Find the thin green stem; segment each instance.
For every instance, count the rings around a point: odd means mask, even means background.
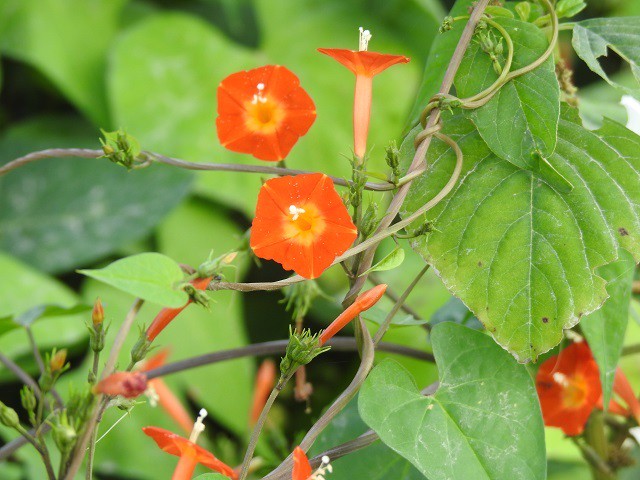
[[[18,432],[23,438],[35,448],[42,458],[47,474],[48,478],[51,480],[55,480],[56,478],[48,451],[48,450],[41,445],[36,438],[21,425],[15,427]]]
[[[89,443],[89,449],[87,461],[86,480],[92,480],[93,476],[93,467],[98,431],[97,424],[94,429]]]
[[[409,295],[424,275],[429,270],[430,265],[426,264],[416,276],[395,303],[393,307],[387,315],[384,321],[380,326],[373,339],[374,346],[377,346],[380,341],[388,329],[395,315],[399,311]]]
[[[282,377],[273,389],[262,410],[251,435],[247,449],[243,460],[239,477],[239,480],[245,480],[249,472],[249,468],[255,449],[269,412],[271,409],[277,397],[291,377],[292,373],[286,377]]]

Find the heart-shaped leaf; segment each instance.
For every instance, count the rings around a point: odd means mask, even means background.
[[[528,372],[487,336],[482,333],[451,323],[443,323],[434,328],[432,338],[434,354],[440,371],[440,386],[433,396],[423,396],[408,372],[393,360],[385,360],[372,371],[361,389],[359,400],[360,416],[380,437],[385,444],[406,458],[430,480],[504,479],[505,472],[509,472],[510,477],[522,480],[546,479],[546,458],[544,444],[544,430],[536,392]]]
[[[119,260],[102,269],[94,270],[79,270],[78,272],[112,286],[142,299],[168,307],[176,308],[181,307],[188,301],[188,294],[178,287],[184,278],[184,273],[178,264],[170,258],[161,254],[150,252],[131,256]]]
[[[609,296],[602,308],[585,317],[581,323],[581,327],[595,358],[599,368],[603,394],[603,405],[608,406],[611,395],[615,373],[623,346],[629,314],[629,305],[631,297],[631,289],[634,276],[635,264],[632,256],[624,250],[620,250],[620,260],[599,269],[599,273],[608,282],[607,289]]]
[[[464,153],[464,165],[461,179],[453,192],[425,216],[424,220],[432,223],[433,231],[413,242],[413,246],[433,265],[451,292],[462,300],[498,341],[522,362],[534,359],[560,342],[563,330],[576,324],[582,316],[598,309],[606,298],[606,281],[595,272],[596,268],[616,260],[620,245],[640,259],[640,137],[615,122],[607,121],[599,131],[589,131],[581,126],[575,110],[566,108],[560,120],[557,150],[549,159],[554,168],[575,186],[570,192],[558,192],[536,173],[520,169],[492,153],[470,123],[457,116],[445,124],[445,131],[457,139]],[[429,170],[413,184],[403,214],[415,211],[435,195],[449,179],[455,162],[455,155],[442,143],[437,140],[429,151]],[[403,147],[403,160],[410,161],[413,140],[411,135]]]

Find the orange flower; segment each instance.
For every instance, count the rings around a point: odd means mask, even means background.
[[[354,115],[353,119],[354,131],[354,152],[357,157],[362,159],[366,152],[366,147],[369,124],[372,95],[372,83],[373,77],[393,65],[400,63],[406,63],[410,61],[409,57],[367,51],[368,43],[372,36],[369,30],[364,30],[360,27],[359,51],[343,49],[331,49],[321,48],[317,50],[333,58],[351,70],[356,76],[356,81],[354,101]]]
[[[312,472],[312,468],[306,455],[304,451],[298,446],[294,450],[293,454],[294,464],[292,474],[292,480],[307,480],[311,476]]]
[[[276,365],[272,360],[268,359],[263,361],[257,373],[254,389],[253,403],[250,413],[250,422],[252,426],[256,423],[273,388],[276,380]]]
[[[362,312],[367,310],[377,303],[387,289],[387,284],[381,284],[359,295],[352,304],[339,315],[329,326],[326,330],[322,331],[319,341],[319,346],[323,345],[353,319]]]
[[[157,396],[157,400],[159,404],[174,420],[187,434],[191,431],[193,423],[192,418],[178,398],[167,385],[161,377],[157,377],[148,381],[148,386],[151,387]],[[146,372],[164,365],[170,352],[168,348],[164,348],[159,352],[144,363],[140,370]]]
[[[218,117],[216,122],[218,137],[222,145],[232,151],[250,154],[261,160],[274,161],[283,160],[299,138],[309,130],[316,117],[315,104],[300,84],[296,75],[286,68],[278,65],[269,65],[247,71],[237,72],[225,78],[218,87]]]
[[[189,440],[167,430],[156,427],[147,427],[143,428],[143,432],[152,438],[163,451],[180,458],[172,476],[172,480],[190,480],[197,465],[199,463],[232,479],[237,479],[237,473],[230,467],[218,459],[211,453],[196,444],[197,439],[199,435],[204,429],[203,419],[207,413],[203,408],[194,426]]]
[[[584,426],[602,394],[598,367],[586,342],[572,343],[557,355],[546,360],[539,369],[536,378],[536,387],[540,401],[544,421],[545,425],[561,428],[565,434],[572,436],[582,433]]]
[[[357,237],[357,230],[350,217],[330,178],[322,173],[273,178],[264,183],[259,193],[255,217],[253,221],[250,240],[251,247],[256,255],[261,258],[274,260],[288,270],[293,270],[298,274],[309,279],[318,277],[325,269],[329,267],[337,256],[345,252]]]
[[[141,372],[126,372],[116,372],[110,375],[96,384],[94,388],[95,392],[111,396],[121,395],[126,398],[135,398],[144,393],[147,388],[147,378],[145,374]]]
[[[194,300],[190,299],[183,307],[177,308],[165,308],[160,311],[147,330],[146,335],[149,342],[152,342],[163,329]],[[204,278],[197,278],[190,283],[198,290],[205,290],[211,281],[212,277],[208,277]]]

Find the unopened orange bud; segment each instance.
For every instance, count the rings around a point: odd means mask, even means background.
[[[52,354],[49,365],[51,374],[60,371],[64,366],[66,362],[67,354],[67,349],[62,349]]]
[[[92,320],[94,326],[98,326],[102,324],[104,320],[104,312],[102,304],[100,298],[97,298],[94,304],[92,312]]]
[[[377,303],[384,294],[387,288],[387,284],[380,284],[358,296],[354,302],[338,316],[320,336],[320,345],[324,344],[359,314],[369,309]]]
[[[134,398],[144,393],[147,388],[147,376],[141,372],[117,372],[110,375],[98,383],[94,388],[94,392],[112,396],[120,395],[126,398]]]
[[[276,382],[276,364],[270,359],[268,359],[263,361],[257,373],[255,383],[252,408],[250,414],[250,422],[253,426],[257,421]]]

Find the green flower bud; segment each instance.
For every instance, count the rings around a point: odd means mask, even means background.
[[[285,354],[281,361],[280,367],[281,373],[281,379],[290,377],[301,365],[306,365],[318,355],[330,349],[330,347],[324,347],[320,345],[320,340],[318,334],[311,334],[310,330],[306,329],[299,333],[294,332],[290,326],[290,337]]]
[[[17,428],[20,424],[18,415],[15,410],[5,405],[4,403],[0,402],[0,423],[10,428]]]

